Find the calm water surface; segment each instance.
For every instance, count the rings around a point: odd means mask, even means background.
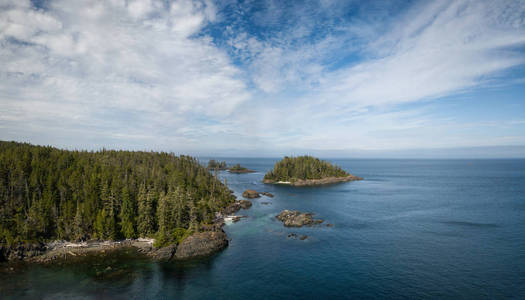
[[[276,159],[228,159],[227,163],[239,163],[259,172],[241,175],[221,173],[238,197],[247,188],[274,193],[275,197],[254,199],[252,209],[238,212],[249,218],[224,227],[232,241],[227,249],[210,258],[179,263],[156,263],[139,257],[132,251],[60,266],[16,265],[14,272],[6,272],[7,265],[0,265],[0,299],[40,298],[45,299],[80,298],[115,299],[247,299],[288,298],[316,299],[369,298],[508,298],[525,299],[525,160],[331,160],[366,180],[321,187],[297,188],[261,184],[264,173],[273,167]],[[312,212],[335,227],[322,226],[296,229],[285,228],[274,217],[284,208]],[[289,233],[305,234],[310,237],[304,241],[286,238]]]

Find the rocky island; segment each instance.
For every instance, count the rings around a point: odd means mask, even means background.
[[[348,173],[339,167],[331,164],[331,163],[309,156],[300,156],[298,157],[286,157],[275,164],[274,169],[265,174],[263,182],[267,184],[283,184],[295,186],[308,186],[330,184],[349,181],[362,180],[362,178]]]
[[[299,211],[293,210],[283,210],[280,214],[275,217],[284,223],[282,224],[287,227],[295,227],[310,226],[324,222],[322,219],[314,219],[312,213],[303,213]]]
[[[240,164],[237,164],[233,166],[229,168],[228,167],[228,172],[233,173],[239,174],[248,173],[253,173],[257,171],[251,170],[241,166]]]
[[[240,210],[249,208],[252,202],[245,200],[236,201],[234,194],[194,158],[166,153],[101,150],[97,152],[71,151],[22,143],[0,141],[0,191],[3,195],[0,215],[0,261],[17,261],[51,262],[58,259],[95,254],[132,247],[153,258],[161,260],[184,259],[211,254],[227,246],[229,241],[222,228],[224,218]]]

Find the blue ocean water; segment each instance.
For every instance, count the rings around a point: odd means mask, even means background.
[[[462,298],[473,299],[496,298],[525,299],[525,160],[330,160],[366,180],[319,187],[296,187],[265,185],[261,183],[264,173],[272,168],[277,159],[231,158],[227,163],[238,163],[258,172],[250,174],[220,174],[239,198],[244,189],[272,192],[276,197],[255,199],[251,209],[238,212],[249,217],[224,227],[231,240],[229,247],[213,257],[179,263],[156,263],[134,257],[133,253],[124,253],[107,260],[81,264],[54,266],[22,265],[16,273],[0,272],[0,299],[22,298],[193,299],[247,299],[291,298],[312,299],[374,298]],[[286,228],[274,218],[282,209],[294,209],[313,213],[334,227],[319,226],[302,228]],[[95,273],[108,265],[124,267],[121,272],[102,278]],[[306,240],[287,238],[289,232],[309,236]],[[260,202],[272,202],[266,206]]]

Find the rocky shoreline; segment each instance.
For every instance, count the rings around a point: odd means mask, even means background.
[[[225,223],[224,218],[237,218],[236,222],[245,216],[231,216],[241,209],[247,209],[251,207],[252,203],[246,200],[238,200],[228,206],[221,212],[216,214],[216,218],[213,224],[202,226],[201,231],[194,233],[186,238],[178,244],[172,244],[166,247],[156,248],[153,245],[155,240],[150,238],[129,239],[118,241],[100,241],[96,240],[80,242],[77,243],[68,241],[54,241],[46,243],[38,242],[28,242],[9,246],[0,244],[0,262],[5,261],[9,262],[18,261],[22,261],[34,263],[51,263],[57,261],[61,261],[76,257],[81,257],[95,254],[101,254],[127,248],[135,248],[138,252],[158,261],[182,260],[200,257],[207,256],[222,250],[228,246],[228,237],[222,229]]]
[[[330,184],[353,181],[363,180],[363,178],[358,176],[351,175],[343,177],[329,177],[318,179],[293,179],[289,181],[279,181],[267,179],[263,180],[263,183],[268,184],[279,184],[295,186],[310,186]]]

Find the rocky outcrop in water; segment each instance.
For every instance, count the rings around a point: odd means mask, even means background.
[[[206,256],[223,249],[223,248],[227,247],[228,243],[227,235],[222,231],[218,231],[216,232],[203,232],[194,234],[188,237],[181,242],[177,248],[174,257],[178,259],[186,259],[195,257]]]
[[[243,197],[246,198],[251,199],[255,198],[259,198],[260,196],[260,195],[257,191],[248,189],[250,190],[245,190],[242,194]]]
[[[243,209],[249,209],[252,205],[252,203],[250,201],[246,200],[238,200],[231,204],[223,210],[223,214],[228,215],[234,214],[242,208]]]
[[[313,219],[313,213],[302,213],[299,211],[287,210],[283,210],[280,214],[276,216],[277,219],[283,222],[284,226],[289,227],[295,227],[310,226],[315,224],[319,224],[324,221],[320,219]]]
[[[262,192],[259,194],[272,198],[274,197],[274,195],[268,192]]]

